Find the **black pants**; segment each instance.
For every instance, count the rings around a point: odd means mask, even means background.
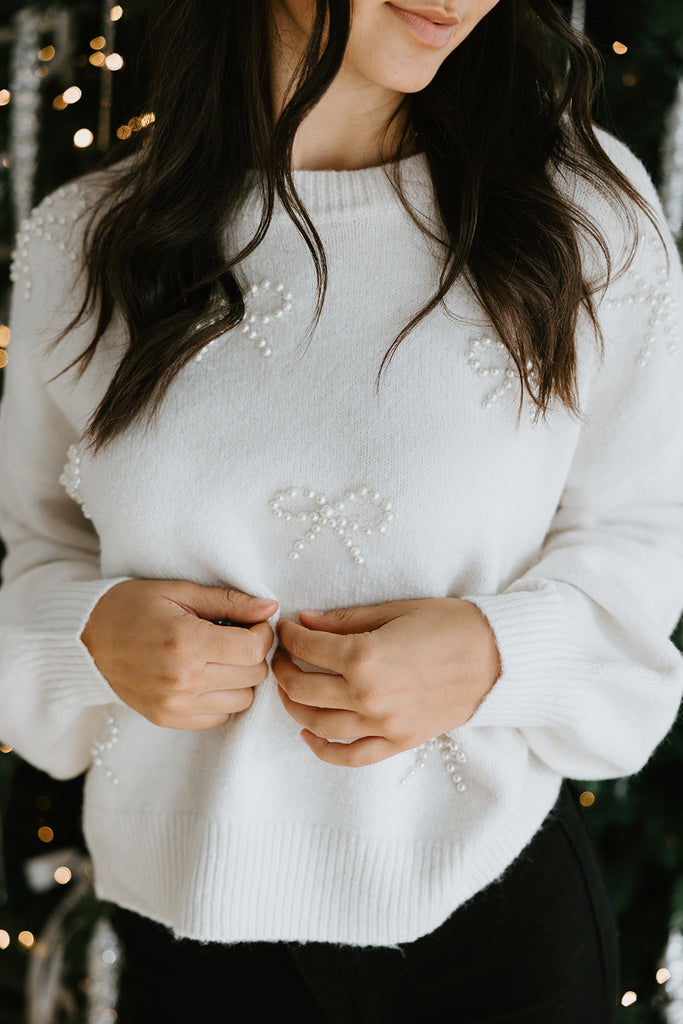
[[[112,920],[122,939],[124,954],[117,1024],[172,1024],[194,1020],[207,1024],[294,1018],[300,1024],[417,1024],[437,1012],[454,1024],[614,1024],[618,998],[617,932],[613,907],[574,789],[565,780],[559,799],[536,836],[501,878],[476,895],[434,932],[399,948],[338,946],[322,943],[247,943],[225,946],[173,939],[169,931],[135,914],[116,908]]]

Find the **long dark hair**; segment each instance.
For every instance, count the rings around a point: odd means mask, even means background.
[[[74,364],[82,372],[91,361],[117,306],[129,331],[129,346],[87,431],[95,450],[115,437],[141,414],[155,412],[176,375],[208,342],[241,322],[246,308],[233,269],[260,244],[270,225],[276,194],[306,241],[317,272],[319,317],[328,280],[324,245],[294,188],[290,155],[298,126],[328,88],[342,64],[350,27],[350,0],[315,0],[315,19],[295,90],[277,119],[274,114],[270,86],[268,0],[239,4],[216,0],[155,0],[150,17],[149,49],[152,73],[146,108],[156,115],[133,160],[112,168],[106,195],[91,216],[83,239],[87,288],[82,307],[57,341],[88,315],[96,316],[95,336]],[[601,81],[601,60],[587,39],[572,29],[550,0],[502,0],[446,60],[425,90],[405,97],[401,145],[416,130],[428,164],[443,228],[441,285],[392,343],[380,367],[376,384],[404,337],[443,300],[458,277],[464,275],[516,364],[522,386],[544,416],[554,398],[578,416],[576,330],[581,309],[586,312],[602,345],[593,299],[599,283],[587,279],[581,255],[587,239],[603,258],[604,284],[613,270],[607,238],[557,186],[556,172],[563,168],[590,182],[625,218],[635,247],[637,208],[651,217],[648,205],[604,152],[593,130],[592,109]],[[240,205],[250,170],[256,170],[263,211],[256,234],[242,251],[224,254],[225,225]]]

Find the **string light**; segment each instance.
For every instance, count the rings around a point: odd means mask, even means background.
[[[120,5],[116,5],[111,8],[110,15],[110,19],[112,22],[117,21],[122,17],[123,13],[123,9]]]
[[[59,866],[54,873],[54,878],[57,883],[63,885],[68,883],[71,879],[72,875],[70,869],[65,866]]]
[[[29,949],[33,946],[35,942],[35,938],[32,932],[24,930],[19,933],[18,938],[19,943],[26,948]]]
[[[100,52],[94,52],[88,59],[90,64],[94,66],[99,67],[104,66],[105,62],[105,56]]]
[[[99,36],[92,39],[89,44],[92,50],[100,50],[104,48],[106,44],[106,40],[104,36]]]
[[[124,125],[117,128],[116,135],[119,139],[124,140],[130,137],[132,133],[130,127]]]
[[[664,984],[671,979],[671,975],[670,971],[666,968],[659,968],[656,973],[656,981],[660,984]]]
[[[76,86],[71,86],[64,91],[62,95],[66,104],[72,104],[80,100],[82,93],[80,88]]]
[[[76,131],[73,138],[74,145],[78,148],[86,148],[92,144],[93,140],[93,134],[88,128],[83,128]]]
[[[619,55],[625,55],[628,51],[628,46],[616,40],[613,44],[612,48],[615,53]]]
[[[111,53],[105,59],[105,64],[108,69],[112,71],[120,70],[124,66],[124,61],[121,55],[117,53]]]
[[[6,105],[10,102],[11,94],[9,90],[5,88],[5,89],[0,90],[0,106]]]
[[[0,929],[0,949],[5,949],[9,946],[10,942],[10,936],[8,932],[4,929]]]
[[[45,62],[49,61],[53,59],[55,55],[55,49],[52,45],[48,45],[50,46],[45,47],[38,52],[38,56],[39,60]]]
[[[595,796],[592,792],[588,791],[584,791],[580,796],[580,801],[581,805],[585,807],[589,807],[593,805],[595,801]]]
[[[41,826],[38,830],[37,834],[39,839],[44,843],[48,843],[52,841],[54,837],[54,833],[52,829],[48,826]]]
[[[633,991],[629,990],[623,994],[621,1001],[621,1005],[625,1007],[632,1005],[637,1001],[637,994]]]
[[[0,346],[4,348],[8,345],[9,341],[9,328],[4,327],[0,330],[3,332],[1,338],[0,342]],[[11,746],[1,743],[0,744],[0,752],[6,754],[11,752],[13,748]]]
[[[624,85],[628,87],[632,87],[637,84],[637,80],[636,76],[631,73],[625,73],[622,77],[622,81]]]
[[[52,104],[53,108],[59,111],[66,109],[68,105],[64,99],[62,94],[60,94],[53,99]]]

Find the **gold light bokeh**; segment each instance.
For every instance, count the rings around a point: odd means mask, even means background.
[[[74,145],[78,148],[86,148],[92,144],[94,137],[92,132],[86,128],[81,128],[76,131],[73,137]]]

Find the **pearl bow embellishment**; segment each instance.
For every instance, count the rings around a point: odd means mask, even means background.
[[[306,489],[289,487],[277,492],[268,503],[273,515],[284,522],[295,520],[307,528],[302,536],[296,539],[289,554],[290,560],[297,560],[308,544],[313,542],[325,528],[338,536],[356,565],[363,565],[366,561],[357,542],[360,535],[382,534],[393,519],[392,503],[367,485],[345,491],[344,497],[329,500],[325,494]]]
[[[292,294],[286,290],[282,283],[273,284],[267,279],[255,284],[251,284],[245,295],[245,314],[240,326],[241,330],[254,344],[258,353],[268,359],[273,353],[272,341],[266,335],[262,328],[281,318],[292,309]],[[200,362],[211,347],[221,340],[221,335],[210,341],[194,358],[196,362]],[[212,319],[195,324],[197,329],[217,323],[221,318],[220,311]],[[261,300],[256,299],[261,293]],[[226,304],[224,299],[221,305]]]

